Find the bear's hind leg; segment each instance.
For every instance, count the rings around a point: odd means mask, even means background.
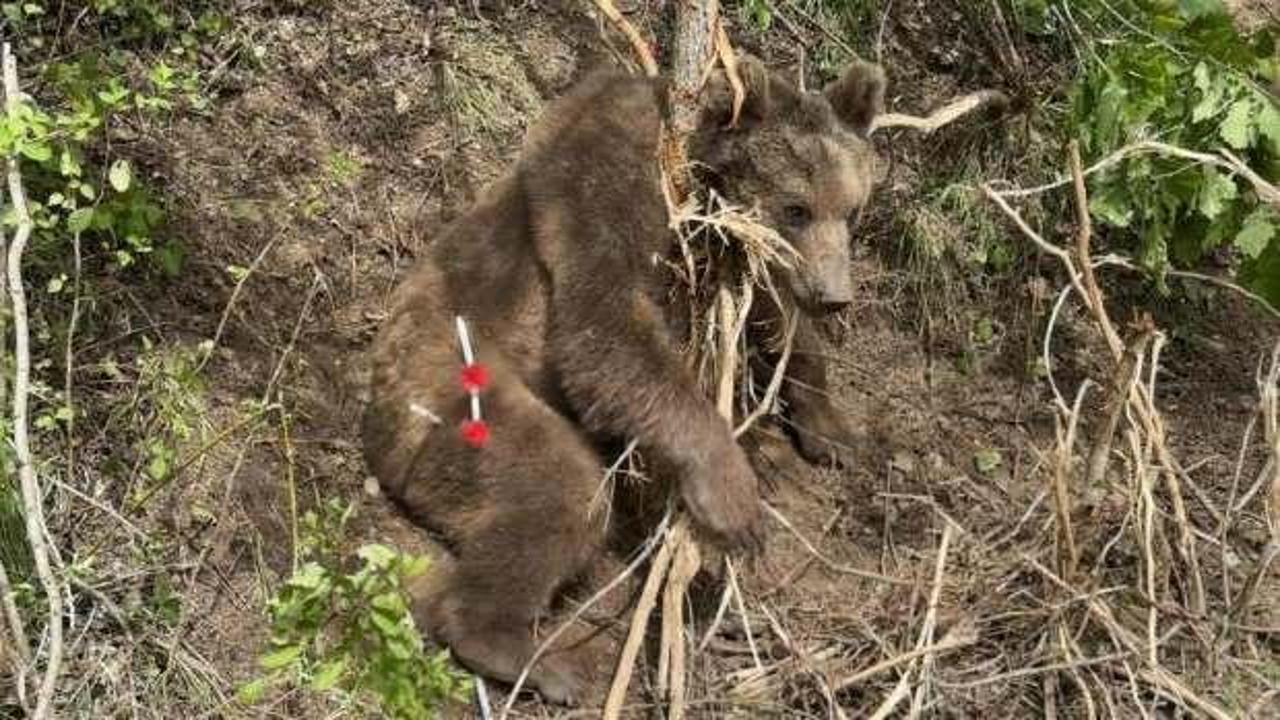
[[[484,507],[460,531],[453,566],[443,574],[428,604],[428,623],[461,662],[482,675],[508,683],[516,679],[537,648],[531,627],[559,588],[582,572],[603,541],[603,508],[590,509],[603,473],[602,463],[576,428],[522,387],[496,386],[486,398],[486,417],[493,431],[485,447],[465,450],[474,453],[475,480],[486,496]],[[571,704],[578,701],[584,688],[583,669],[565,652],[545,656],[531,669],[527,683],[552,702]]]

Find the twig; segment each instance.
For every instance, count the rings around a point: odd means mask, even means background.
[[[1142,568],[1146,595],[1153,599],[1157,596],[1155,576],[1156,568],[1153,546],[1155,505],[1152,492],[1153,480],[1151,471],[1147,467],[1146,458],[1135,430],[1131,430],[1127,433],[1134,464],[1133,475],[1138,486],[1136,495],[1139,509],[1138,516],[1138,529],[1143,558]],[[1148,608],[1146,625],[1147,629],[1147,662],[1152,663],[1156,662],[1158,655],[1158,609],[1154,601]]]
[[[673,720],[682,720],[685,712],[686,659],[686,644],[683,617],[683,607],[688,586],[701,567],[700,549],[690,533],[682,538],[676,537],[677,547],[664,591],[664,612],[663,619],[664,633],[670,644],[666,651],[669,657],[668,674],[670,691],[669,716]],[[665,632],[667,626],[671,629],[669,633]],[[660,674],[660,683],[664,680]]]
[[[648,620],[656,603],[659,588],[670,566],[674,549],[668,538],[675,532],[674,528],[663,534],[663,541],[655,558],[633,614],[629,631],[620,656],[617,670],[610,688],[601,716],[603,720],[617,720],[628,688]],[[687,523],[687,519],[682,515],[676,522],[678,527]],[[508,709],[512,702],[509,696]]]
[[[1132,654],[1128,652],[1118,652],[1103,656],[1018,669],[1010,672],[993,675],[976,680],[963,682],[947,682],[941,683],[944,687],[963,690],[969,690],[993,684],[1004,683],[1009,681],[1046,673],[1054,673],[1062,671],[1102,664],[1107,664],[1130,657]]]
[[[623,16],[612,0],[594,0],[597,7],[621,30],[631,43],[646,75],[653,76],[658,75],[658,66],[647,43],[632,23]]]
[[[1061,427],[1061,419],[1055,429],[1057,436],[1055,464],[1051,476],[1054,513],[1058,531],[1059,554],[1059,571],[1067,578],[1073,578],[1079,562],[1079,552],[1076,545],[1071,519],[1071,505],[1069,487],[1073,454],[1082,401],[1090,384],[1087,380],[1082,383],[1071,411],[1068,415],[1065,433]]]
[[[856,685],[884,672],[891,670],[901,665],[912,662],[924,657],[952,651],[976,643],[978,639],[976,629],[970,624],[957,627],[948,632],[941,641],[916,648],[891,658],[881,661],[838,680],[832,685],[832,689],[837,692]]]
[[[75,411],[73,399],[74,351],[74,338],[79,319],[81,300],[82,265],[81,250],[81,235],[78,231],[73,234],[73,251],[74,269],[73,300],[66,338],[64,360],[64,397],[68,413],[66,424],[67,450],[67,480],[72,481],[75,477]]]
[[[1121,147],[1083,171],[1083,175],[1088,176],[1114,166],[1131,156],[1142,154],[1160,154],[1201,163],[1223,169],[1240,176],[1253,185],[1261,198],[1280,208],[1280,189],[1262,178],[1228,150],[1220,149],[1218,154],[1203,153],[1156,141],[1144,140]],[[1071,174],[1046,184],[1029,188],[1016,188],[998,192],[1003,197],[1025,197],[1057,189],[1073,182]]]
[[[16,652],[16,661],[13,669],[15,677],[21,677],[32,661],[32,653],[23,622],[15,601],[14,594],[8,575],[2,560],[0,560],[0,603],[3,607],[7,630]],[[19,687],[23,684],[20,680]]]
[[[904,127],[922,131],[926,136],[978,109],[989,106],[1003,107],[1008,104],[1008,97],[1000,91],[988,89],[968,94],[953,101],[925,117],[921,117],[897,113],[885,113],[874,118],[868,133],[873,133],[883,128]]]
[[[301,548],[299,526],[297,482],[297,473],[294,448],[290,430],[290,414],[285,405],[283,389],[279,395],[278,412],[280,427],[280,435],[283,445],[285,465],[285,484],[287,493],[291,539],[291,570],[296,573],[299,566]]]
[[[948,554],[955,528],[952,524],[946,522],[937,553],[931,591],[925,617],[917,643],[917,649],[922,649],[933,643],[937,620],[937,613],[945,577],[945,571]],[[911,707],[911,717],[918,717],[923,708],[925,696],[932,684],[933,654],[925,654],[919,661],[921,668]]]
[[[277,232],[271,239],[267,241],[243,274],[237,279],[219,320],[217,327],[206,352],[197,366],[197,372],[202,370],[212,356],[214,351],[221,339],[232,310],[249,278],[254,274],[278,239],[281,233]]]
[[[1172,697],[1197,709],[1215,720],[1230,720],[1231,716],[1215,704],[1202,698],[1161,666],[1149,665],[1138,670],[1137,675],[1150,684],[1164,691]],[[1089,596],[1085,604],[1091,614],[1101,622],[1118,644],[1140,658],[1145,654],[1141,652],[1142,643],[1116,619],[1111,609],[1095,597]],[[1074,588],[1033,558],[1023,555],[1022,560],[1061,588],[1076,593]]]
[[[818,670],[809,652],[803,647],[794,641],[778,619],[769,609],[766,604],[761,603],[761,609],[768,621],[772,630],[795,661],[804,671],[811,675],[819,685],[828,708],[828,717],[838,720],[847,720],[847,716],[835,698],[835,692],[832,688],[826,673]]]
[[[12,155],[7,160],[9,192],[17,223],[15,234],[8,249],[7,274],[14,321],[16,367],[13,402],[13,444],[22,492],[27,536],[37,573],[45,593],[48,606],[48,652],[44,673],[39,685],[36,704],[31,716],[35,720],[42,720],[50,715],[63,653],[63,584],[54,576],[49,560],[48,535],[44,515],[42,493],[35,474],[28,436],[28,400],[31,378],[28,318],[21,263],[33,225],[28,209],[17,155]],[[11,119],[15,117],[20,99],[16,62],[6,41],[2,49],[2,56],[6,110]]]
[[[1106,477],[1113,440],[1123,411],[1127,405],[1138,377],[1137,370],[1139,358],[1143,356],[1154,335],[1155,330],[1147,316],[1147,321],[1138,334],[1130,339],[1120,363],[1113,375],[1107,398],[1103,422],[1099,424],[1091,441],[1085,484],[1086,489],[1099,487]]]
[[[729,585],[736,600],[737,609],[743,624],[743,628],[754,663],[758,669],[762,669],[762,663],[755,643],[750,621],[746,609],[744,597],[737,579],[736,569],[730,559],[726,559],[726,565],[728,572]]]
[[[795,336],[799,323],[798,311],[792,311],[788,318],[783,350],[767,386],[763,397],[757,406],[738,426],[734,432],[735,438],[741,436],[758,420],[773,409],[773,405],[782,385],[793,349]]]
[[[1073,179],[1077,224],[1076,262],[1079,268],[1082,283],[1086,291],[1085,300],[1103,332],[1104,337],[1115,360],[1119,362],[1123,353],[1123,345],[1107,312],[1101,291],[1093,271],[1090,246],[1092,235],[1092,225],[1089,214],[1087,192],[1081,166],[1081,161],[1078,141],[1072,140],[1069,146],[1069,161]]]
[[[843,38],[796,4],[791,0],[783,0],[790,9],[826,36],[828,40],[841,49],[851,58],[858,58],[859,56],[856,50]]]
[[[1280,545],[1280,342],[1278,342],[1272,354],[1270,371],[1264,380],[1260,381],[1261,409],[1264,420],[1264,434],[1270,449],[1269,462],[1271,471],[1269,503],[1267,507],[1267,520],[1273,544]]]
[[[910,585],[908,581],[864,570],[851,566],[838,563],[827,557],[819,550],[778,510],[768,503],[762,501],[763,507],[771,516],[793,534],[809,552],[830,570],[838,573],[851,575],[890,584],[903,586]]]
[[[910,673],[904,673],[888,696],[883,700],[874,713],[870,716],[869,720],[884,720],[892,715],[898,704],[910,696]]]

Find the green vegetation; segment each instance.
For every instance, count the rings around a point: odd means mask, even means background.
[[[313,690],[351,696],[373,695],[387,716],[410,719],[435,717],[438,707],[449,699],[463,697],[469,689],[469,680],[452,667],[446,650],[428,653],[409,611],[410,600],[403,583],[427,570],[428,558],[403,554],[379,544],[364,545],[356,552],[363,564],[353,572],[345,572],[340,551],[343,530],[351,516],[352,508],[331,500],[320,514],[311,511],[304,515],[301,543],[303,562],[268,603],[272,626],[272,649],[259,661],[266,674],[242,686],[239,697],[250,704],[259,701],[271,685],[292,680]]]
[[[1280,181],[1280,108],[1267,89],[1280,68],[1271,31],[1245,36],[1237,31],[1221,2],[1214,0],[1153,1],[1149,0],[1089,0],[1048,6],[1031,0],[1022,4],[1031,29],[1053,36],[1079,32],[1084,73],[1070,93],[1071,112],[1063,134],[1080,139],[1086,163],[1096,162],[1133,143],[1147,139],[1205,153],[1232,152],[1269,183]],[[1246,180],[1216,166],[1163,155],[1145,154],[1130,158],[1090,178],[1092,216],[1113,230],[1110,237],[1128,247],[1158,276],[1169,266],[1192,267],[1217,250],[1230,247],[1239,258],[1241,280],[1280,306],[1280,211],[1262,202]]]
[[[201,54],[220,41],[229,21],[206,3],[164,3],[151,0],[95,0],[77,8],[34,2],[3,4],[0,11],[23,42],[17,49],[26,74],[35,76],[35,88],[26,88],[35,101],[22,103],[0,123],[0,152],[16,151],[24,160],[23,175],[36,228],[32,262],[37,273],[53,273],[69,238],[77,234],[98,247],[115,269],[129,268],[145,258],[168,277],[179,274],[185,254],[179,239],[162,236],[166,214],[161,199],[131,161],[110,142],[112,134],[139,123],[154,122],[179,111],[203,111],[208,105]],[[62,13],[84,13],[74,34],[57,35]]]

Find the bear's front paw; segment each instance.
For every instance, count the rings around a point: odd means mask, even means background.
[[[805,460],[814,464],[827,464],[843,467],[851,467],[860,438],[849,426],[847,420],[828,402],[805,402],[794,409],[792,423],[795,428],[798,451]]]
[[[696,522],[715,544],[728,551],[743,550],[752,555],[763,548],[763,519],[758,480],[745,455],[737,444],[731,441],[726,450],[711,457],[709,462],[701,465],[684,480],[682,491],[684,503]]]

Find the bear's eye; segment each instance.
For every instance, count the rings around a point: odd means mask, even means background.
[[[811,218],[811,214],[809,209],[802,205],[789,205],[783,208],[783,217],[786,223],[793,226],[802,226],[808,224]]]

